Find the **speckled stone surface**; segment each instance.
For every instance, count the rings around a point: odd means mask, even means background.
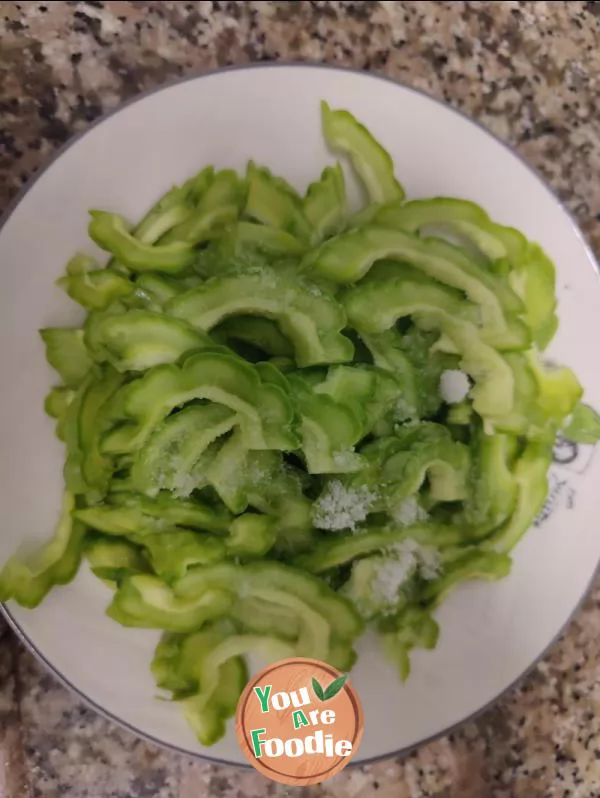
[[[30,176],[69,136],[121,101],[168,80],[223,65],[275,59],[325,61],[380,72],[420,88],[466,111],[515,147],[532,166],[544,175],[578,220],[597,254],[600,250],[600,2],[84,2],[0,2],[0,205],[4,206]],[[44,672],[0,622],[0,798],[31,796],[85,798],[253,798],[303,793],[318,798],[586,798],[600,797],[600,591],[598,587],[552,652],[511,695],[459,731],[404,758],[344,772],[322,786],[301,791],[282,788],[253,773],[195,763],[139,741],[86,709]]]

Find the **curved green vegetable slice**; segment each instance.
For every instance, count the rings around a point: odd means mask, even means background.
[[[513,473],[517,488],[516,506],[513,513],[507,521],[486,541],[484,545],[502,553],[509,552],[517,543],[532,524],[545,503],[548,491],[548,470],[552,461],[551,445],[532,442],[527,444],[524,451],[518,458],[514,467]]]
[[[85,393],[93,380],[93,376],[91,372],[76,390],[67,408],[64,418],[61,423],[61,432],[66,448],[66,457],[63,469],[63,475],[67,490],[76,495],[85,494],[88,488],[82,476],[82,453],[80,439],[80,426],[79,421],[82,402]]]
[[[464,538],[463,533],[457,528],[432,524],[417,524],[393,529],[379,529],[361,532],[362,533],[319,541],[310,553],[300,555],[294,561],[298,568],[317,574],[345,564],[357,558],[384,551],[408,539],[413,540],[420,544],[434,546],[440,548],[460,544]]]
[[[158,687],[173,692],[177,696],[190,695],[199,690],[199,684],[197,672],[199,660],[209,652],[214,646],[225,638],[231,631],[226,622],[206,623],[202,629],[188,635],[175,633],[167,633],[163,634],[156,648],[151,665],[151,670]]]
[[[396,438],[380,439],[383,445],[391,443],[381,465],[379,477],[390,502],[393,516],[395,509],[407,498],[415,494],[427,479],[428,485],[428,496],[433,502],[460,501],[467,497],[467,480],[470,464],[468,448],[459,442],[453,441],[449,432],[445,427],[435,424],[412,426],[405,430],[400,429]],[[362,452],[369,458],[368,446]],[[380,448],[377,442],[373,447]]]
[[[327,144],[334,150],[343,152],[348,155],[356,172],[364,186],[371,201],[375,203],[382,203],[394,200],[403,200],[404,190],[395,177],[393,161],[385,149],[376,141],[368,130],[350,112],[343,110],[331,110],[327,103],[321,102],[321,109],[323,133]]]
[[[211,745],[225,734],[225,720],[235,714],[236,706],[247,678],[245,667],[242,672],[240,664],[244,655],[253,654],[268,662],[273,662],[294,655],[294,647],[273,637],[242,634],[233,634],[205,649],[205,656],[197,663],[198,682],[201,688],[198,694],[183,699],[180,704],[183,715],[196,735],[202,745]],[[235,663],[236,670],[231,673],[231,663]]]
[[[157,271],[176,273],[192,265],[197,257],[192,244],[178,241],[170,244],[154,245],[143,243],[133,236],[126,221],[118,214],[95,210],[90,212],[92,219],[88,228],[89,234],[98,246],[114,255],[116,259],[134,272]]]
[[[514,387],[514,402],[511,411],[501,417],[490,416],[486,420],[489,428],[516,435],[524,435],[533,440],[553,440],[558,430],[564,421],[574,410],[582,394],[581,385],[571,370],[563,367],[544,366],[539,360],[537,353],[533,350],[522,354],[506,353],[504,357],[512,372]]]
[[[280,454],[273,451],[249,451],[242,435],[237,430],[219,449],[207,452],[191,473],[195,479],[202,479],[215,490],[226,506],[234,513],[242,513],[250,506],[274,519],[276,532],[274,547],[279,553],[290,554],[310,548],[313,541],[310,512],[311,503],[303,494],[300,482],[296,474],[284,464]]]
[[[321,174],[320,179],[310,184],[307,190],[303,205],[304,214],[313,229],[311,240],[313,244],[325,238],[340,232],[344,225],[347,217],[347,203],[344,173],[339,163],[332,167],[326,167]]]
[[[154,244],[174,227],[180,224],[189,217],[193,209],[190,186],[188,184],[181,187],[174,187],[161,197],[134,228],[133,235],[142,242],[148,244]]]
[[[434,318],[432,326],[441,328],[453,342],[461,355],[460,368],[474,380],[474,385],[470,392],[474,408],[482,417],[491,416],[501,416],[511,411],[514,401],[514,380],[512,372],[506,360],[490,346],[479,339],[472,325],[454,318],[445,317],[441,322]]]
[[[289,375],[290,382],[301,418],[302,451],[306,459],[307,469],[310,474],[347,473],[359,470],[364,467],[364,460],[353,449],[363,435],[363,425],[359,416],[353,411],[352,407],[335,401],[329,395],[315,392],[303,379]]]
[[[539,401],[540,392],[534,372],[528,360],[520,353],[505,353],[504,358],[511,370],[514,384],[514,397],[513,406],[510,412],[498,418],[491,417],[486,420],[488,424],[488,431],[494,431],[516,435],[525,435],[529,437],[542,437],[548,434],[548,419],[540,412]]]
[[[579,403],[575,408],[572,414],[562,432],[566,439],[577,443],[586,444],[595,444],[600,438],[600,415],[591,407],[583,403]]]
[[[46,413],[52,418],[59,420],[63,418],[75,394],[73,389],[65,386],[53,387],[45,398],[44,407]]]
[[[413,423],[406,427],[398,427],[395,436],[383,437],[363,447],[361,453],[370,465],[347,481],[351,496],[357,491],[373,497],[370,511],[385,510],[397,521],[405,523],[406,501],[414,496],[427,483],[427,501],[431,503],[460,501],[466,498],[470,459],[467,447],[463,444],[453,440],[448,429],[435,423]]]
[[[193,405],[165,419],[135,456],[131,471],[132,481],[137,490],[150,496],[154,495],[161,490],[168,490],[180,497],[188,496],[196,486],[192,469],[212,442],[231,430],[239,420],[236,414],[226,406],[211,403],[203,405]]]
[[[161,242],[161,246],[172,246],[180,242],[186,245],[196,245],[213,237],[236,222],[245,200],[246,192],[245,182],[241,180],[233,170],[221,170],[205,181],[206,185],[201,192],[192,213],[179,224],[172,228],[164,237]]]
[[[248,445],[254,448],[296,449],[296,440],[291,428],[293,413],[288,397],[278,386],[262,384],[257,371],[241,359],[216,352],[206,351],[193,355],[180,366],[173,364],[157,366],[147,371],[143,377],[124,387],[117,403],[122,415],[129,423],[108,434],[104,441],[104,451],[120,453],[135,451],[143,446],[157,425],[175,408],[195,399],[203,399],[222,404],[240,414],[242,426]]]
[[[49,364],[60,374],[61,378],[66,385],[73,386],[79,385],[88,373],[93,364],[84,344],[84,333],[82,329],[76,328],[44,328],[39,331],[46,348],[46,358]]]
[[[276,523],[274,519],[264,515],[247,513],[236,518],[232,523],[230,529],[230,536],[227,542],[227,550],[233,556],[245,558],[250,557],[260,557],[266,554],[275,544],[277,537]]]
[[[363,629],[363,623],[353,606],[319,579],[296,568],[278,563],[265,561],[241,566],[230,563],[223,563],[190,571],[174,588],[178,596],[187,601],[210,590],[235,588],[242,601],[253,595],[265,602],[285,607],[300,617],[300,622],[316,613],[326,620],[332,638],[350,645]],[[291,597],[301,603],[290,602]]]
[[[533,333],[533,341],[541,351],[545,349],[554,336],[558,326],[556,288],[556,277],[554,264],[539,245],[529,243],[526,252],[517,262],[509,277],[510,284],[515,292],[523,299],[524,305],[523,317]]]
[[[248,504],[274,519],[276,532],[275,550],[286,555],[310,548],[313,541],[313,533],[311,521],[311,501],[304,496],[298,472],[284,463],[281,454],[274,452],[250,452],[244,466],[246,478],[245,489]]]
[[[197,532],[186,530],[165,532],[144,536],[143,543],[148,553],[154,572],[166,582],[171,583],[183,577],[191,567],[202,565],[208,565],[225,559],[227,555],[227,548],[223,539]]]
[[[75,391],[71,388],[62,386],[52,388],[45,398],[44,405],[44,410],[47,415],[57,420],[56,431],[57,437],[64,442],[65,439],[65,432],[64,428],[68,409],[75,395]]]
[[[155,500],[134,494],[120,493],[115,497],[111,497],[114,503],[101,505],[75,510],[73,516],[87,525],[105,534],[130,537],[143,542],[146,536],[159,533],[177,526],[196,528],[219,534],[227,532],[231,519],[226,512],[211,507],[198,501],[189,501],[178,500],[162,494]]]
[[[145,628],[154,628],[177,632],[190,632],[201,627],[207,621],[224,617],[234,602],[234,595],[230,590],[218,589],[209,589],[194,598],[181,598],[157,576],[148,574],[139,574],[125,578],[119,586],[107,611],[107,615],[123,626]]]
[[[560,423],[574,411],[583,393],[583,388],[573,371],[567,367],[541,363],[535,352],[531,351],[525,354],[534,375],[539,392],[538,399],[538,406],[545,418]]]
[[[512,410],[514,398],[514,378],[508,363],[494,348],[484,342],[477,327],[465,318],[464,304],[459,301],[449,289],[406,277],[380,277],[376,274],[373,279],[365,281],[349,291],[345,296],[344,303],[350,322],[366,334],[382,332],[392,327],[396,319],[412,314],[417,325],[426,330],[435,329],[443,331],[452,341],[461,355],[460,367],[476,382],[470,393],[475,410],[483,416],[503,416]],[[405,270],[405,274],[411,275],[411,270]],[[378,307],[377,315],[371,310]]]
[[[170,277],[163,275],[152,273],[144,273],[139,275],[135,282],[136,294],[136,299],[141,301],[142,305],[151,310],[161,310],[166,302],[178,294],[185,290],[181,281],[177,281]]]
[[[110,426],[110,403],[123,382],[123,376],[109,366],[100,370],[95,374],[83,392],[80,401],[78,420],[78,441],[81,460],[81,474],[87,487],[102,496],[106,493],[114,466],[112,459],[101,452],[101,438]]]
[[[213,345],[210,338],[181,321],[156,312],[133,309],[122,315],[109,316],[100,320],[95,329],[95,344],[102,348],[112,365],[119,371],[143,371],[157,365],[175,362],[184,352]]]
[[[209,331],[228,316],[255,314],[275,319],[283,332],[294,345],[297,362],[301,367],[320,363],[341,362],[352,359],[353,345],[340,332],[345,325],[345,316],[342,308],[332,295],[315,285],[270,269],[266,268],[247,273],[213,278],[197,288],[172,300],[167,306],[168,313],[200,329]]]
[[[133,295],[136,286],[131,281],[121,274],[110,269],[99,269],[91,271],[82,271],[75,274],[68,273],[57,281],[57,285],[64,289],[68,296],[88,310],[104,310],[113,302]]]
[[[469,482],[469,490],[463,511],[459,516],[459,522],[468,527],[475,538],[482,538],[505,522],[512,516],[517,501],[518,487],[513,471],[513,462],[516,452],[517,442],[515,438],[503,434],[486,435],[480,428],[474,432],[471,444],[472,467]]]
[[[131,543],[124,540],[104,537],[99,535],[86,542],[85,549],[85,556],[94,575],[106,582],[116,584],[128,576],[138,573],[145,573],[149,571],[149,564],[141,549]]]
[[[302,200],[294,189],[282,178],[274,177],[268,169],[256,166],[251,160],[247,166],[246,178],[248,185],[248,194],[245,210],[246,215],[260,222],[286,231],[302,240],[310,237],[310,227],[303,213]]]
[[[401,204],[396,203],[385,207],[376,213],[374,220],[376,224],[426,236],[429,228],[436,225],[448,225],[454,231],[468,239],[492,262],[506,258],[513,264],[524,255],[527,245],[526,239],[518,230],[494,223],[483,209],[475,203],[455,198],[439,197],[434,199],[414,200]]]
[[[421,239],[399,230],[367,225],[328,240],[304,259],[303,266],[307,272],[315,272],[337,283],[353,283],[364,277],[376,261],[387,259],[409,264],[429,277],[449,287],[463,291],[480,312],[482,329],[487,338],[497,346],[507,349],[524,348],[529,344],[530,336],[526,326],[514,316],[523,310],[522,302],[508,286],[464,255],[459,249],[444,242],[432,239]]]
[[[353,366],[335,366],[330,368],[325,379],[314,388],[315,393],[328,395],[336,402],[344,404],[351,403],[351,407],[363,421],[363,436],[373,431],[391,409],[395,410],[404,393],[403,387],[393,375],[382,369],[355,363]]]
[[[390,618],[384,619],[380,625],[380,631],[384,653],[396,666],[402,681],[406,681],[410,674],[410,653],[415,648],[422,648],[430,650],[436,647],[439,636],[439,626],[428,610],[419,607],[409,606]]]
[[[200,460],[199,469],[194,469],[194,475],[202,476],[208,485],[212,486],[224,504],[232,513],[239,514],[246,510],[249,502],[247,492],[248,477],[247,473],[249,453],[248,445],[242,432],[237,428],[230,437],[226,439],[222,445],[215,444],[215,451],[207,451],[207,455]]]
[[[401,392],[397,399],[391,415],[392,422],[401,422],[435,415],[441,405],[439,390],[440,377],[445,365],[445,357],[437,353],[431,353],[430,349],[435,339],[430,340],[428,335],[418,330],[403,335],[394,327],[381,333],[369,334],[361,332],[361,338],[372,355],[375,365],[381,369],[391,372],[401,387]]]
[[[225,734],[225,721],[234,714],[241,694],[248,678],[247,669],[241,656],[236,656],[231,647],[225,652],[220,648],[220,657],[211,656],[231,635],[231,630],[222,624],[211,624],[199,631],[186,636],[171,634],[164,635],[157,647],[151,668],[158,686],[171,691],[175,700],[179,701],[181,710],[202,745],[212,745]],[[259,652],[267,650],[267,645],[255,640],[254,645],[248,644],[245,649]],[[282,649],[276,650],[274,640],[269,652],[280,654]]]
[[[371,333],[381,332],[391,328],[398,319],[423,313],[434,312],[456,317],[477,325],[477,308],[465,300],[460,292],[424,277],[416,270],[403,265],[389,267],[389,263],[375,267],[371,273],[357,285],[344,293],[342,299],[350,323],[360,331]]]
[[[457,585],[466,580],[479,579],[486,579],[492,581],[502,579],[509,574],[512,564],[511,558],[505,553],[475,549],[467,552],[462,556],[446,566],[444,573],[438,579],[424,584],[419,595],[419,600],[426,603],[431,607],[437,607]]]
[[[22,606],[31,609],[36,607],[40,604],[52,587],[69,583],[75,577],[81,560],[85,527],[73,519],[71,514],[75,505],[73,495],[66,490],[63,496],[61,514],[52,539],[39,549],[31,552],[22,551],[8,560],[0,573],[0,601],[5,602],[12,599]]]

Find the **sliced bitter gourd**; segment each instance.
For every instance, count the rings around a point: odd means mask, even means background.
[[[167,418],[157,427],[148,440],[135,455],[131,471],[132,482],[137,490],[150,496],[156,495],[160,490],[167,490],[181,497],[189,495],[196,486],[193,474],[193,468],[211,443],[231,430],[239,420],[237,415],[230,409],[223,405],[210,403],[202,405],[193,405]]]
[[[484,545],[502,553],[509,552],[526,532],[542,509],[548,493],[548,470],[552,461],[551,444],[530,442],[514,464],[513,474],[517,487],[516,503],[512,515],[485,541]]]
[[[347,473],[359,470],[364,466],[363,458],[353,450],[355,446],[364,434],[360,416],[356,414],[350,405],[337,402],[326,394],[315,392],[306,381],[301,378],[290,375],[290,381],[301,420],[300,425],[302,440],[302,449],[306,462],[308,472],[312,474],[333,473]]]
[[[185,598],[178,595],[158,577],[152,574],[140,574],[125,578],[119,586],[107,611],[107,615],[124,626],[154,629],[177,632],[190,632],[198,629],[208,621],[224,617],[232,606],[235,599],[235,593],[229,589],[209,589],[191,598]]]
[[[126,577],[138,573],[146,573],[150,570],[150,566],[142,550],[137,546],[125,540],[106,537],[99,535],[93,535],[90,540],[86,540],[85,549],[85,556],[94,575],[106,582],[115,586]]]
[[[526,238],[516,229],[494,223],[481,207],[472,202],[453,198],[440,197],[435,199],[415,200],[403,204],[395,203],[383,208],[376,213],[374,220],[376,224],[413,233],[418,233],[424,237],[446,230],[455,234],[461,243],[466,239],[491,262],[507,259],[512,267],[523,255],[527,246]]]
[[[101,498],[106,492],[114,469],[112,459],[101,452],[101,438],[110,425],[110,413],[111,401],[123,382],[123,376],[110,367],[96,370],[81,397],[78,418],[78,441],[81,458],[81,474],[86,486]]]
[[[415,647],[430,650],[436,647],[439,636],[439,627],[429,610],[414,606],[408,606],[395,615],[384,619],[380,622],[379,627],[384,653],[396,666],[402,681],[406,681],[410,673],[410,653]]]
[[[344,174],[339,163],[332,167],[326,167],[321,174],[320,179],[310,184],[303,202],[304,215],[312,227],[311,243],[317,243],[324,238],[328,237],[341,231],[346,221],[347,215],[347,203]]]
[[[516,317],[523,311],[522,301],[504,282],[485,270],[455,247],[441,240],[423,239],[398,230],[369,225],[330,238],[303,260],[304,269],[309,273],[316,273],[341,284],[357,282],[366,275],[376,261],[384,259],[407,263],[429,277],[447,286],[464,292],[472,303],[478,307],[481,321],[480,325],[487,340],[502,349],[522,349],[527,347],[531,339],[528,327]]]
[[[514,378],[508,363],[494,348],[484,341],[480,331],[465,315],[464,305],[446,288],[411,278],[411,270],[404,270],[407,277],[389,277],[386,272],[362,283],[348,292],[344,302],[349,319],[362,333],[379,333],[391,328],[397,319],[412,314],[417,325],[426,330],[437,329],[445,333],[452,341],[461,355],[460,367],[476,382],[471,392],[475,409],[483,416],[501,416],[510,413],[514,400]],[[373,313],[375,307],[383,307],[383,312]]]
[[[118,371],[143,371],[160,364],[175,362],[184,352],[213,345],[212,340],[200,331],[194,329],[184,322],[153,311],[133,309],[122,315],[108,316],[100,320],[95,329],[95,343],[106,353],[106,357]]]
[[[335,401],[342,404],[350,402],[352,407],[363,422],[363,436],[371,433],[388,413],[395,408],[403,394],[403,388],[400,382],[390,373],[382,369],[361,364],[350,366],[335,366],[330,368],[325,379],[314,387],[314,393],[328,395]]]
[[[323,132],[326,142],[332,149],[343,152],[348,155],[357,174],[364,185],[370,200],[374,203],[382,203],[404,199],[404,190],[395,177],[393,161],[387,152],[371,134],[352,114],[345,110],[332,110],[327,103],[322,102],[321,107]]]
[[[222,170],[202,181],[204,184],[201,191],[197,191],[198,197],[192,212],[179,224],[171,228],[161,241],[161,245],[166,247],[178,245],[194,246],[211,238],[236,222],[245,200],[246,185],[233,170]]]
[[[170,244],[152,245],[138,241],[130,231],[130,227],[123,217],[113,213],[96,210],[90,212],[92,219],[88,229],[90,237],[103,249],[114,255],[117,260],[135,272],[157,271],[171,273],[177,273],[192,265],[196,259],[196,255],[193,244],[177,241]]]
[[[296,449],[297,441],[292,430],[293,412],[289,399],[279,386],[263,384],[255,368],[235,356],[212,351],[206,351],[192,355],[179,366],[174,364],[157,366],[146,372],[144,376],[124,387],[115,403],[125,423],[106,436],[103,447],[106,452],[123,453],[135,451],[142,447],[159,423],[174,409],[196,399],[202,399],[225,405],[242,416],[240,423],[249,446],[253,448]]]
[[[245,210],[246,215],[262,223],[288,232],[301,240],[308,239],[311,233],[310,226],[303,213],[302,200],[294,189],[282,178],[274,177],[268,169],[256,166],[251,160],[247,168],[246,178],[248,185],[248,194]]]
[[[64,289],[68,296],[88,310],[102,310],[108,307],[114,301],[130,297],[134,294],[135,286],[128,278],[114,270],[107,268],[103,269],[97,268],[88,271],[84,269],[70,273],[67,264],[67,274],[57,280],[57,285]]]
[[[84,342],[84,333],[82,329],[74,328],[46,328],[39,331],[46,348],[46,358],[48,362],[60,375],[64,383],[69,386],[76,386],[80,384],[88,373],[93,363],[86,349]]]
[[[199,329],[209,331],[228,316],[255,314],[276,320],[283,333],[287,336],[294,346],[297,362],[301,367],[320,363],[343,362],[352,359],[353,349],[352,343],[340,333],[346,321],[343,309],[332,295],[325,290],[298,277],[265,268],[242,274],[214,277],[201,286],[174,299],[167,306],[167,312]]]
[[[202,630],[186,635],[168,634],[163,636],[156,650],[152,665],[152,672],[159,687],[171,691],[181,710],[202,745],[212,745],[224,735],[226,722],[235,712],[239,698],[248,678],[247,670],[243,657],[236,654],[231,647],[225,652],[220,648],[218,658],[210,655],[231,637],[233,631],[228,625],[221,623],[207,624]],[[267,650],[267,645],[256,641],[247,644],[242,650],[263,653]],[[268,652],[277,660],[281,653],[288,654],[289,649],[277,648],[275,639]]]
[[[298,556],[294,561],[298,568],[319,574],[345,564],[357,558],[387,550],[409,538],[420,544],[441,548],[458,545],[464,540],[461,529],[429,523],[419,523],[413,525],[395,528],[381,529],[370,529],[354,534],[332,537],[319,541],[310,552]]]
[[[52,539],[39,549],[32,552],[21,551],[8,560],[0,573],[0,601],[4,602],[12,599],[22,606],[31,609],[37,607],[53,586],[66,584],[74,578],[81,560],[85,531],[85,527],[71,516],[75,505],[74,497],[70,492],[64,491],[61,514]]]
[[[195,500],[178,500],[162,494],[154,500],[136,494],[121,493],[111,496],[111,503],[75,510],[73,516],[92,528],[109,535],[130,537],[142,542],[146,536],[159,533],[179,526],[195,528],[219,534],[225,534],[228,530],[231,518],[228,513]]]

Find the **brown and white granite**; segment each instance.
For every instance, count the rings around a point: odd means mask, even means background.
[[[545,177],[576,216],[596,252],[600,255],[600,121],[597,98],[600,87],[600,2],[97,2],[0,2],[0,207],[5,205],[25,181],[69,136],[121,101],[168,80],[223,65],[263,60],[301,60],[335,63],[384,73],[427,91],[474,116],[509,143]],[[404,758],[346,771],[320,787],[291,790],[269,783],[255,773],[193,762],[140,741],[94,714],[58,685],[0,625],[0,798],[59,798],[253,798],[303,794],[320,798],[600,798],[600,590],[598,586],[561,641],[517,690],[463,729]]]

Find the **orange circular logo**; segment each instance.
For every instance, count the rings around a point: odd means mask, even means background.
[[[251,679],[240,698],[236,716],[236,734],[244,755],[257,770],[270,779],[284,784],[298,786],[316,784],[328,779],[345,767],[356,753],[362,737],[364,725],[360,702],[346,675],[324,662],[306,658],[290,658],[272,664]]]

